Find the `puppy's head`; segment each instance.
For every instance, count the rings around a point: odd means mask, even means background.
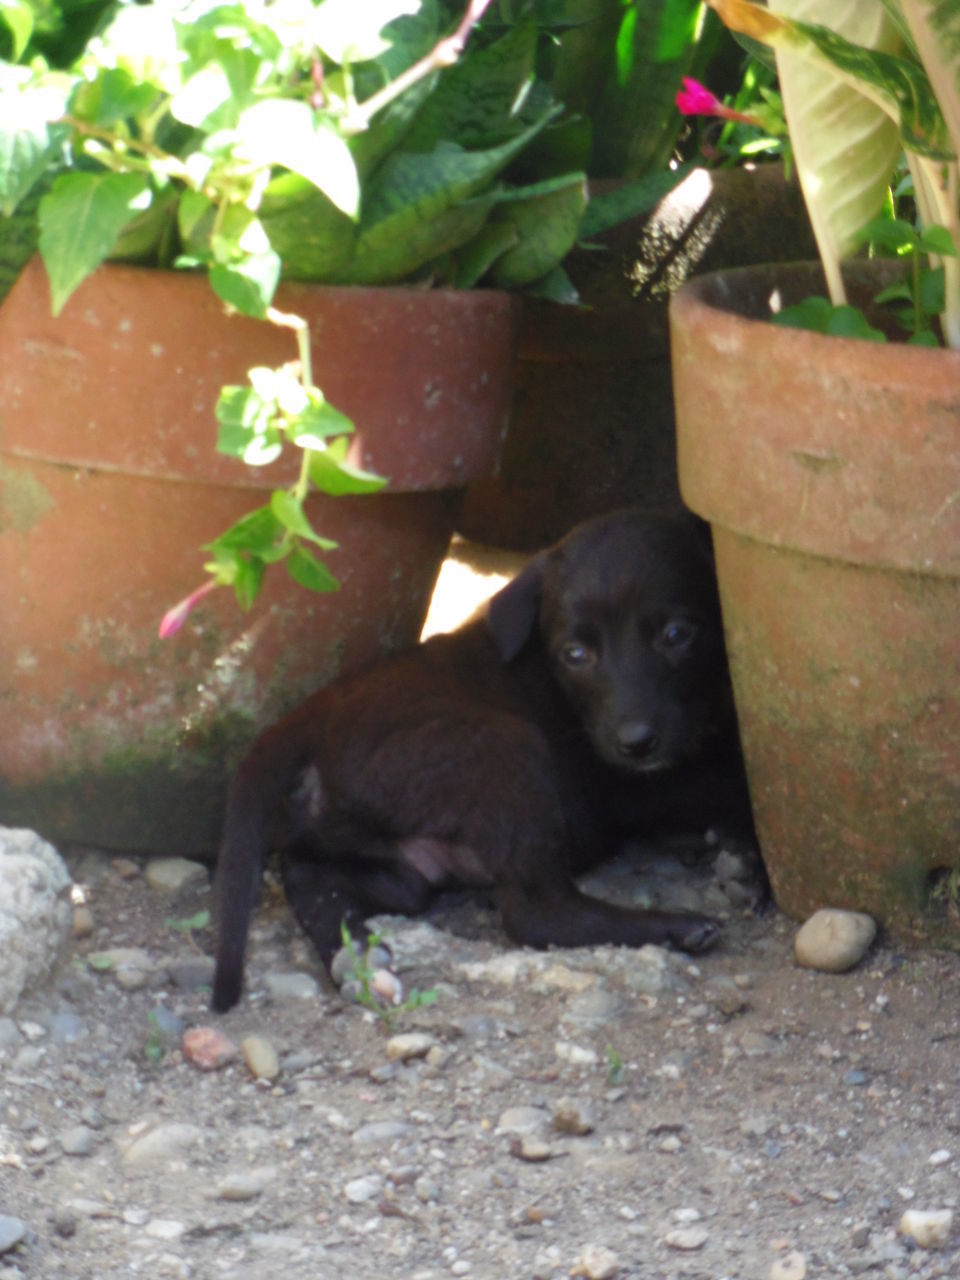
[[[694,519],[655,519],[627,509],[580,525],[555,547],[537,557],[491,603],[487,620],[505,661],[515,657],[528,642],[539,642],[555,677],[576,711],[596,753],[608,763],[627,772],[655,772],[696,756],[706,740],[730,722],[732,703],[723,644],[721,620],[708,537]]]

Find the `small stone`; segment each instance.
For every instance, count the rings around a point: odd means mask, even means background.
[[[79,905],[74,908],[72,930],[74,938],[81,939],[90,936],[94,930],[94,919],[90,908],[84,905]]]
[[[27,1233],[26,1224],[18,1218],[12,1216],[0,1215],[0,1254],[7,1253],[23,1241]]]
[[[588,1244],[582,1251],[578,1260],[570,1270],[570,1276],[584,1280],[613,1280],[620,1270],[620,1261],[617,1254],[606,1246],[595,1244]]]
[[[875,937],[876,925],[870,916],[862,913],[833,909],[821,909],[809,918],[799,930],[795,939],[795,958],[801,966],[824,972],[839,973],[853,968],[863,957]]]
[[[264,985],[270,998],[276,1001],[310,1000],[318,998],[319,990],[318,982],[309,974],[304,972],[293,972],[289,973],[270,973],[265,976]]]
[[[938,1167],[949,1163],[952,1157],[951,1152],[946,1149],[939,1149],[930,1155],[928,1162],[931,1166]]]
[[[708,1238],[708,1231],[703,1226],[684,1226],[670,1231],[665,1235],[664,1240],[668,1247],[678,1251],[691,1252],[702,1248]]]
[[[368,1175],[351,1180],[345,1185],[344,1190],[346,1197],[351,1203],[358,1204],[366,1203],[379,1195],[383,1185],[383,1179],[377,1175]]]
[[[271,1081],[279,1077],[280,1067],[277,1052],[267,1039],[258,1035],[252,1035],[243,1039],[240,1047],[248,1069],[255,1078]]]
[[[167,962],[165,967],[168,978],[179,990],[193,992],[212,987],[215,964],[212,957],[197,956],[186,959],[175,959]]]
[[[217,1190],[218,1198],[231,1202],[242,1202],[251,1200],[259,1196],[276,1176],[276,1168],[265,1167],[239,1171],[227,1175],[219,1184]]]
[[[392,1120],[372,1122],[357,1129],[352,1136],[354,1144],[360,1148],[374,1148],[383,1151],[410,1132],[411,1127],[407,1122]]]
[[[177,1240],[183,1235],[186,1228],[184,1223],[175,1220],[161,1219],[150,1219],[144,1229],[146,1235],[152,1238],[160,1240]]]
[[[588,1104],[582,1103],[568,1097],[563,1097],[556,1102],[553,1112],[553,1123],[555,1128],[562,1132],[574,1135],[584,1135],[593,1131],[595,1124],[592,1112]]]
[[[94,1135],[92,1130],[85,1125],[78,1125],[64,1131],[59,1136],[59,1142],[65,1154],[77,1157],[86,1157],[92,1154],[94,1146]]]
[[[515,1137],[510,1142],[510,1154],[527,1163],[542,1163],[551,1159],[556,1153],[554,1148],[537,1136],[530,1135]]]
[[[195,1027],[187,1030],[183,1036],[181,1046],[184,1059],[203,1071],[214,1071],[224,1066],[236,1057],[237,1049],[234,1043],[223,1033],[213,1027]]]
[[[65,1240],[71,1238],[75,1235],[78,1225],[78,1216],[68,1208],[62,1207],[56,1207],[51,1215],[51,1223],[56,1234]]]
[[[71,1012],[64,1012],[51,1015],[47,1021],[47,1029],[55,1044],[73,1044],[85,1038],[89,1032],[88,1025],[81,1016]]]
[[[156,890],[171,892],[176,892],[193,883],[205,882],[207,878],[207,869],[202,863],[179,857],[153,859],[146,865],[145,878],[150,887]]]
[[[386,1042],[386,1052],[389,1060],[407,1061],[418,1058],[425,1057],[428,1052],[437,1042],[434,1037],[426,1033],[411,1032],[394,1035]]]
[[[171,1122],[161,1125],[136,1139],[126,1151],[124,1157],[125,1161],[132,1164],[144,1164],[154,1161],[165,1161],[184,1152],[197,1143],[203,1136],[203,1130],[197,1126],[186,1123]]]
[[[138,863],[128,858],[117,858],[112,860],[111,865],[116,875],[121,879],[126,880],[131,879],[139,875],[140,871],[140,867]]]
[[[594,1066],[599,1060],[596,1050],[566,1041],[558,1041],[555,1045],[555,1052],[558,1058],[575,1066]]]
[[[951,1210],[929,1210],[909,1209],[902,1215],[899,1225],[900,1234],[910,1238],[921,1248],[940,1248],[947,1243],[952,1226],[953,1214]]]
[[[807,1269],[805,1256],[800,1251],[792,1250],[774,1261],[771,1266],[770,1275],[770,1280],[802,1280],[806,1277]]]
[[[530,1106],[519,1106],[509,1108],[503,1112],[499,1118],[495,1131],[496,1135],[505,1134],[512,1134],[521,1135],[535,1133],[544,1129],[547,1123],[547,1116],[545,1111],[541,1108]]]

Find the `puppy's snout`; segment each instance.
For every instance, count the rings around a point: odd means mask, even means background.
[[[641,761],[651,756],[659,747],[659,738],[653,728],[646,721],[624,721],[617,728],[617,747],[621,755],[630,760]]]

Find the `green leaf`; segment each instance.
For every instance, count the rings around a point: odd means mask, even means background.
[[[908,339],[908,345],[912,345],[933,348],[939,348],[941,344],[936,334],[930,329],[922,329],[912,334]]]
[[[284,535],[284,528],[276,518],[269,506],[263,506],[247,514],[207,546],[219,562],[221,557],[233,563],[240,554],[250,554],[268,563],[283,558],[287,548],[280,546]]]
[[[575,243],[587,202],[586,175],[575,175],[510,194],[512,202],[498,206],[494,217],[509,223],[516,233],[518,242],[495,261],[489,274],[490,281],[497,287],[508,288],[527,284],[544,276],[563,259]]]
[[[948,228],[941,226],[929,226],[924,229],[920,235],[920,248],[923,252],[934,255],[955,257],[959,254],[953,238]]]
[[[285,275],[292,278],[316,281],[328,281],[344,273],[352,259],[357,233],[356,224],[329,201],[324,195],[298,175],[286,173],[274,179],[267,187],[260,209],[260,219],[275,250],[281,257]]]
[[[51,287],[53,314],[58,314],[74,289],[110,254],[125,227],[150,194],[148,179],[136,174],[75,172],[63,175],[56,180],[50,192],[41,200],[39,208],[39,248],[44,260]]]
[[[870,326],[862,312],[855,308],[845,305],[834,305],[828,299],[814,296],[806,298],[796,305],[785,308],[771,317],[772,323],[785,327],[800,328],[828,335],[853,337],[875,341],[886,341],[885,334]]]
[[[562,266],[557,265],[543,277],[530,283],[523,291],[526,296],[542,298],[560,305],[577,305],[580,301],[579,293]]]
[[[302,501],[298,499],[288,490],[277,490],[271,495],[270,508],[280,525],[297,537],[306,539],[326,550],[334,549],[337,544],[315,533],[304,510]]]
[[[327,592],[339,590],[340,583],[325,564],[320,561],[306,548],[295,546],[291,551],[286,562],[288,571],[292,579],[300,585],[316,592]]]
[[[0,18],[8,28],[13,38],[13,61],[18,62],[28,44],[33,31],[34,21],[32,6],[25,0],[0,0]]]
[[[81,82],[71,100],[71,113],[80,119],[102,127],[109,127],[122,120],[135,118],[148,111],[158,100],[158,91],[155,85],[138,82],[126,68],[106,68],[94,80]]]
[[[599,195],[591,195],[579,230],[578,241],[583,241],[599,235],[626,220],[649,212],[679,184],[693,169],[693,164],[684,164],[676,169],[650,175],[622,185]]]
[[[457,252],[453,282],[457,288],[473,288],[499,257],[519,243],[519,232],[513,224],[507,221],[488,222],[467,244]]]
[[[306,406],[289,419],[286,425],[287,435],[291,442],[303,448],[325,449],[329,437],[351,434],[354,430],[354,424],[352,420],[324,399],[321,392],[314,388]]]
[[[874,56],[901,48],[897,28],[880,5],[866,5],[844,0],[790,0],[791,20],[743,0],[710,0],[726,24],[733,29],[774,46],[788,130],[805,199],[833,300],[840,303],[846,298],[838,264],[857,245],[860,229],[884,207],[889,181],[901,152],[900,128],[893,114],[897,109],[895,96],[888,94],[879,102],[867,92],[867,85],[852,69],[869,74]],[[820,16],[834,31],[811,26]],[[791,19],[810,19],[806,25]]]
[[[870,221],[862,228],[859,239],[861,243],[871,243],[878,247],[897,254],[912,252],[918,247],[919,233],[911,223],[903,219],[876,218]]]
[[[267,560],[253,555],[250,559],[240,558],[237,563],[233,584],[236,598],[241,608],[248,611],[255,602],[263,585]]]
[[[188,933],[206,928],[210,923],[212,913],[204,909],[189,917],[179,918],[169,917],[165,918],[165,926],[181,933]]]
[[[280,277],[281,263],[279,256],[272,249],[263,254],[251,255],[238,262],[213,266],[209,272],[210,283],[218,297],[227,304],[243,314],[259,319],[264,319],[271,304]]]
[[[387,484],[387,479],[353,466],[345,461],[348,444],[346,438],[341,437],[331,442],[325,450],[314,453],[310,460],[309,469],[310,480],[317,489],[332,496],[367,494],[379,491]]]
[[[360,196],[359,179],[353,157],[346,142],[335,129],[314,113],[306,103],[285,99],[268,99],[257,103],[242,113],[237,124],[236,155],[254,165],[281,166],[304,177],[324,193],[335,206],[350,217],[356,217],[359,211]]]
[[[64,114],[73,82],[64,76],[50,77],[40,83],[30,84],[26,69],[0,65],[0,214],[11,216],[20,201],[48,169],[66,132],[65,128],[54,123]]]

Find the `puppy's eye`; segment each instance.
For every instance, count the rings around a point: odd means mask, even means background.
[[[560,653],[561,661],[568,667],[572,669],[582,669],[592,664],[596,656],[594,650],[581,642],[572,641],[562,646]]]
[[[664,626],[657,638],[656,647],[665,653],[679,654],[691,646],[697,635],[698,628],[693,622],[683,619],[677,619],[671,621]]]

